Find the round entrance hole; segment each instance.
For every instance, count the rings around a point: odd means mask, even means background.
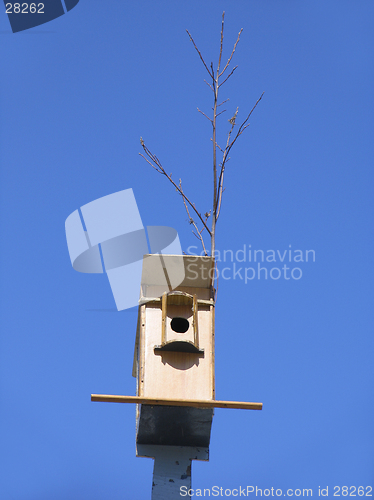
[[[170,325],[173,331],[177,332],[178,333],[186,333],[189,328],[189,322],[187,319],[180,317],[176,317],[171,320],[171,324]]]

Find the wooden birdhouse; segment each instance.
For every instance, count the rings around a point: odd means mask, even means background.
[[[146,404],[138,405],[137,414],[137,443],[190,446],[209,446],[213,409],[188,406],[189,402],[199,400],[214,400],[214,306],[212,282],[214,260],[209,257],[183,256],[166,256],[150,255],[144,257],[139,311],[134,361],[133,375],[137,377],[137,397],[162,400],[164,404]],[[184,269],[184,279],[177,288],[165,291],[160,295],[174,270],[182,262]],[[175,406],[166,404],[171,400],[184,400],[187,406]]]
[[[166,447],[190,447],[195,457],[199,456],[199,448],[205,448],[202,460],[207,460],[213,414],[214,408],[229,408],[262,410],[262,403],[215,400],[214,351],[215,329],[214,325],[215,309],[213,282],[214,258],[198,256],[150,254],[144,256],[143,262],[133,369],[133,375],[137,380],[136,396],[92,394],[91,401],[130,403],[136,403],[136,439],[138,456],[154,456]]]

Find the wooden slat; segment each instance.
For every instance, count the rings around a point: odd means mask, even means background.
[[[144,296],[140,299],[139,300],[139,305],[140,305],[152,302],[160,303],[162,299],[159,297],[148,297]],[[196,302],[200,305],[206,305],[213,306],[215,305],[212,299],[207,300],[198,298]]]
[[[166,328],[167,308],[167,296],[165,292],[162,297],[162,322],[161,339],[161,343],[162,347],[165,344],[166,340]]]
[[[215,399],[215,308],[212,306],[210,307],[211,323],[211,370],[212,390],[212,398]]]
[[[98,402],[132,403],[154,405],[179,406],[184,406],[206,408],[224,408],[243,409],[262,410],[262,403],[252,402],[221,401],[215,400],[196,400],[174,399],[157,399],[139,396],[126,396],[114,395],[92,394],[91,397],[91,401]]]
[[[137,323],[136,336],[134,350],[133,364],[132,375],[135,378],[137,378],[138,365],[139,361],[138,351],[139,345],[139,336],[141,325],[141,307],[139,307],[138,310],[138,316]]]
[[[145,314],[146,306],[144,305],[139,307],[140,311],[140,320],[139,343],[139,364],[137,377],[138,381],[138,390],[137,395],[140,396],[144,394],[144,376],[145,354],[145,344],[144,340],[145,334]]]
[[[199,349],[199,344],[198,325],[198,313],[197,296],[195,293],[193,296],[193,321],[194,339],[194,343],[196,348]]]

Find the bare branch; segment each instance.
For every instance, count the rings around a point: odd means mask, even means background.
[[[221,84],[220,82],[220,86],[221,86],[227,81],[237,68],[239,66],[235,66],[228,76],[225,79]]]
[[[227,111],[225,110],[221,111],[220,113],[216,114],[216,118],[217,117],[223,113]]]
[[[220,173],[217,192],[218,201],[217,203],[216,220],[218,219],[220,212],[222,200],[223,188],[223,183],[225,167],[228,160],[227,155],[227,150],[229,145],[232,132],[235,126],[236,117],[238,112],[238,107],[235,113],[229,121],[231,123],[231,127],[227,137],[227,140],[225,149],[223,152],[223,156]]]
[[[217,104],[217,107],[219,107],[225,103],[229,101],[229,98],[226,99],[219,104]]]
[[[214,99],[212,131],[213,139],[212,138],[213,146],[213,189],[212,210],[213,212],[211,228],[211,254],[214,258],[215,250],[215,239],[216,221],[217,199],[217,176],[216,147],[216,133],[217,135],[216,127],[218,95],[219,85],[219,72],[217,69],[217,74],[215,78],[213,76]],[[211,65],[212,74],[214,75],[213,66],[213,62]],[[222,43],[222,34],[221,36],[221,45]]]
[[[238,107],[237,107],[235,112],[234,115],[227,121],[233,126],[235,126],[236,122],[236,118],[238,113]],[[230,131],[229,134],[230,136],[233,128],[233,127],[232,128]]]
[[[183,201],[187,214],[188,215],[190,224],[193,224],[198,234],[198,235],[192,231],[193,234],[201,241],[202,245],[205,255],[206,256],[208,255],[205,247],[204,240],[201,234],[204,228],[204,226],[200,232],[195,222],[191,216],[190,215],[186,201],[184,197],[183,196]],[[181,179],[179,179],[179,187],[181,192],[183,192]]]
[[[219,182],[219,191],[218,202],[218,206],[217,211],[216,218],[217,220],[220,214],[222,199],[222,195],[224,190],[223,185],[224,167],[221,171]]]
[[[204,82],[209,86],[212,91],[214,91],[212,86],[204,79]]]
[[[201,241],[205,255],[208,255],[203,237],[203,231],[206,229],[211,241],[210,255],[215,256],[215,243],[216,223],[220,214],[223,194],[225,190],[224,185],[224,178],[226,166],[230,158],[229,154],[231,149],[239,137],[249,125],[249,119],[254,110],[262,98],[264,93],[263,92],[243,122],[237,127],[236,121],[238,112],[238,107],[232,117],[228,120],[230,124],[230,128],[227,137],[225,148],[220,147],[216,141],[217,135],[217,118],[227,110],[224,109],[218,113],[218,108],[230,99],[225,99],[219,105],[218,96],[220,87],[231,77],[236,70],[238,66],[234,66],[233,69],[229,68],[234,55],[242,33],[242,28],[239,32],[231,53],[227,61],[221,71],[223,50],[224,28],[225,12],[223,12],[222,17],[218,63],[215,71],[213,62],[208,66],[190,33],[186,31],[205,68],[209,75],[210,80],[203,80],[213,92],[214,96],[211,118],[197,107],[198,112],[207,118],[212,125],[213,161],[213,202],[211,211],[204,214],[204,216],[197,210],[195,206],[185,194],[182,187],[182,182],[180,178],[178,186],[172,178],[172,174],[168,174],[157,157],[150,152],[141,138],[141,144],[143,148],[144,154],[139,153],[157,172],[167,177],[171,184],[175,187],[177,192],[181,195],[188,217],[189,224],[193,225],[192,234]],[[191,216],[191,207],[203,225],[200,231],[198,227],[199,221],[195,221]],[[223,156],[218,168],[217,153],[217,148]],[[211,227],[210,230],[207,224],[209,218],[212,213]],[[228,73],[221,84],[220,79],[225,73],[228,69]],[[218,289],[218,276],[216,276],[217,286]]]
[[[265,92],[263,92],[245,119],[240,126],[236,135],[232,141],[230,142],[231,135],[234,128],[237,111],[231,120],[229,120],[231,124],[231,128],[228,134],[227,140],[226,147],[223,153],[223,158],[222,160],[218,186],[218,204],[216,216],[217,220],[219,215],[221,206],[223,189],[223,182],[225,167],[226,164],[229,160],[228,154],[237,139],[250,124],[246,124],[248,120],[262,98]]]
[[[203,112],[198,108],[196,109],[203,115],[212,123],[213,123],[212,119],[210,118]]]
[[[217,261],[215,261],[215,272],[216,286],[214,292],[214,300],[216,303],[217,299],[219,284],[219,279],[218,268]]]
[[[216,141],[216,146],[223,154],[224,151],[219,145]],[[210,139],[213,143],[213,139],[211,138]]]
[[[247,126],[246,123],[255,109],[262,98],[264,94],[264,91],[256,102],[255,104],[245,119],[240,126],[236,135],[232,142],[229,145],[227,149],[227,155],[228,153],[238,138],[249,124]]]
[[[158,172],[162,174],[164,173],[161,171],[156,167],[141,153],[138,154],[143,157],[151,166],[153,168]]]
[[[244,29],[241,29],[238,34],[238,36],[233,48],[232,52],[224,68],[219,75],[219,77],[222,76],[225,71],[229,65],[232,58],[235,52],[237,44],[239,43],[240,37],[243,30]]]
[[[220,43],[220,50],[218,63],[217,70],[217,75],[219,72],[221,62],[223,46],[223,37],[224,25],[224,21],[225,11],[223,11],[222,18],[221,32]]]
[[[167,177],[167,178],[172,184],[183,198],[191,207],[195,212],[203,224],[203,225],[211,237],[211,232],[203,218],[196,208],[194,203],[192,203],[186,195],[174,181],[171,177],[171,175],[167,174],[161,163],[157,157],[153,154],[150,151],[146,146],[142,138],[141,139],[141,144],[146,155],[153,161],[154,165],[141,153],[138,154],[143,157],[156,171],[163,175]]]
[[[215,77],[214,79],[214,75],[213,62],[211,62],[211,71],[212,77],[213,89],[214,95],[216,95],[216,91],[217,87],[216,82],[217,84]]]
[[[190,40],[193,44],[200,57],[200,58],[209,74],[211,77],[212,79],[214,75],[209,70],[206,63],[205,62],[201,54],[201,53],[197,47],[191,35],[187,29],[186,31],[189,36]]]

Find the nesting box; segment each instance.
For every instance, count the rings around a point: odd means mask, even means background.
[[[186,404],[193,400],[214,400],[214,302],[212,281],[214,261],[211,257],[159,255],[144,256],[138,322],[135,349],[133,375],[137,377],[137,396],[160,400],[186,400]],[[190,446],[209,446],[213,409],[190,406],[156,405],[142,404],[137,406],[137,443]],[[184,270],[184,279],[177,288],[172,289],[170,285],[172,270],[182,263]]]
[[[231,401],[219,401],[215,399],[214,366],[214,291],[213,286],[214,260],[210,257],[153,254],[144,256],[143,262],[137,330],[134,355],[133,376],[137,378],[137,396],[127,396],[100,394],[91,394],[91,401],[131,403],[137,404],[136,417],[136,438],[137,446],[137,456],[153,456],[155,448],[149,445],[184,446],[194,448],[193,455],[196,460],[196,448],[209,447],[213,408],[229,408],[262,410],[262,403]],[[205,457],[209,450],[205,449]]]

